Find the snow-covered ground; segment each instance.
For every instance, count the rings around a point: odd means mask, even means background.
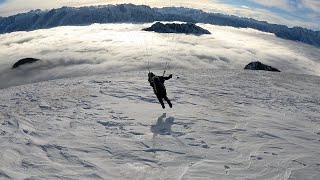
[[[26,32],[18,32],[0,35],[0,179],[213,179],[318,179],[320,175],[320,49],[300,43],[280,39],[271,34],[254,30],[198,24],[213,34],[203,36],[171,35],[140,31],[152,24],[94,24],[89,26],[75,27],[71,26]],[[174,73],[174,78],[166,82],[168,94],[173,103],[173,108],[162,109],[147,81],[147,61],[152,71],[161,74],[165,61],[170,63],[167,74]],[[248,63],[257,60],[280,69],[281,73],[246,71],[241,69]],[[43,61],[12,70],[11,66],[19,59],[27,57],[39,58]]]
[[[135,72],[111,73],[103,75],[62,79],[12,87],[0,90],[0,179],[182,179],[318,179],[320,175],[320,78],[316,76],[237,70],[172,70],[167,73],[174,73],[174,78],[166,82],[168,94],[175,107],[162,110],[154,95],[143,71]]]

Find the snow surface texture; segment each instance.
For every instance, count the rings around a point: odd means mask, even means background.
[[[56,80],[8,88],[0,90],[0,179],[162,179],[318,179],[320,175],[320,94],[319,88],[320,78],[315,76],[239,70],[181,70],[174,73],[181,78],[174,78],[166,82],[169,97],[172,101],[174,108],[162,110],[153,93],[146,79],[146,73],[138,72],[116,73],[105,75]]]
[[[25,32],[17,32],[0,35],[0,88],[4,88],[17,85],[68,77],[98,74],[113,72],[147,70],[147,61],[149,61],[151,70],[162,69],[167,60],[170,64],[169,69],[242,69],[249,63],[253,61],[260,61],[284,72],[315,75],[320,75],[320,49],[306,44],[281,39],[272,34],[250,29],[241,29],[203,24],[196,24],[210,31],[211,35],[198,36],[178,34],[163,34],[141,31],[143,28],[150,27],[151,24],[96,24],[88,26],[76,27],[71,26]],[[41,58],[41,62],[28,65],[22,69],[11,70],[12,65],[18,60],[26,57]]]
[[[280,39],[271,34],[249,29],[240,29],[199,24],[203,28],[207,29],[213,34],[201,36],[159,34],[140,30],[152,24],[109,24],[105,25],[95,24],[90,26],[76,27],[63,27],[27,32],[18,32],[0,35],[0,179],[201,179],[317,179],[320,175],[320,96],[319,92],[320,77],[310,75],[320,75],[319,59],[320,49],[300,43]],[[167,73],[172,73],[177,77],[166,82],[168,94],[173,103],[173,109],[162,110],[147,80],[147,63],[149,59],[151,71],[161,75],[164,62],[170,63]],[[241,70],[247,63],[257,60],[280,69],[282,73],[258,72]],[[43,60],[14,70],[10,69],[16,61],[26,57],[38,58]],[[40,81],[45,81],[35,84],[16,86]],[[97,76],[87,76],[95,74],[106,74]]]

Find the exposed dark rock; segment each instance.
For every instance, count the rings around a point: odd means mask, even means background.
[[[272,71],[279,72],[281,71],[271,66],[266,65],[258,61],[256,62],[252,62],[247,65],[246,65],[244,69],[255,70],[259,70]]]
[[[192,23],[179,24],[173,23],[169,23],[165,24],[158,22],[154,24],[151,27],[143,29],[145,31],[152,31],[160,33],[177,33],[192,34],[196,35],[211,34],[209,31],[202,28]]]
[[[35,63],[33,62],[39,61],[39,59],[31,58],[25,58],[23,59],[22,59],[16,62],[12,67],[12,69],[14,69],[22,65],[30,63]]]

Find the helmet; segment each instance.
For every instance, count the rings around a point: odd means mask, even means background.
[[[148,75],[148,77],[151,77],[156,76],[151,72],[149,72]]]

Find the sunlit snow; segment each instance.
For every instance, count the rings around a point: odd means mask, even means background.
[[[176,34],[159,34],[140,30],[152,24],[92,24],[94,25],[75,27],[71,26],[25,32],[17,32],[0,35],[0,179],[258,179],[318,179],[320,175],[320,74],[319,59],[320,49],[300,43],[280,39],[271,34],[249,29],[241,29],[198,24],[213,34],[200,36]],[[173,108],[162,109],[155,96],[147,80],[148,67],[157,74],[162,74],[165,61],[170,63],[166,73],[174,76],[166,82],[168,96],[173,104]],[[245,64],[257,60],[280,69],[281,73],[243,70]],[[39,58],[43,61],[11,69],[12,65],[18,60],[27,57]]]

